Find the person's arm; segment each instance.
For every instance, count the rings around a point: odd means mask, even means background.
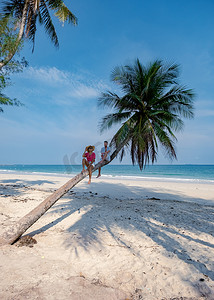
[[[85,154],[87,151],[87,147],[86,147],[84,152],[82,156],[82,157],[86,157]]]
[[[106,150],[104,154],[107,153],[107,155],[110,151],[110,149],[108,146],[107,149],[109,149],[109,150]]]
[[[107,157],[108,155],[108,152],[106,151],[103,156],[102,159],[103,162]]]

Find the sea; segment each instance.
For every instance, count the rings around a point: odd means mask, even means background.
[[[141,171],[137,165],[112,165],[110,164],[102,168],[102,176],[112,178],[112,177],[117,178],[140,179],[144,178],[149,180],[156,179],[154,180],[160,179],[173,180],[180,181],[178,180],[189,181],[206,182],[214,184],[214,165],[151,165],[147,166]],[[81,165],[43,165],[16,164],[12,165],[0,165],[0,173],[27,173],[42,174],[64,176],[66,175],[73,176],[79,173],[82,169]]]

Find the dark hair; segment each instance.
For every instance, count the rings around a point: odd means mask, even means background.
[[[103,142],[108,144],[108,141],[105,141]]]

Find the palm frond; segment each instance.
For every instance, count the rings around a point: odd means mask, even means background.
[[[107,107],[112,109],[113,108],[119,110],[120,112],[125,111],[133,111],[135,107],[136,110],[143,107],[141,106],[143,105],[139,97],[135,94],[126,94],[125,96],[121,97],[120,97],[115,93],[113,93],[109,91],[105,92],[107,93],[102,93],[100,97],[98,99],[98,106],[99,108],[103,108]]]
[[[77,19],[75,15],[69,10],[62,0],[46,0],[46,1],[51,9],[55,11],[55,16],[63,23],[67,21],[68,23],[72,23],[73,25],[77,25]]]
[[[25,36],[31,41],[33,46],[32,51],[32,52],[34,51],[35,41],[35,34],[37,29],[36,24],[37,19],[38,15],[38,14],[34,12],[35,6],[34,8],[34,3],[31,1],[29,4],[28,8],[26,25],[25,32]]]
[[[176,152],[174,146],[174,142],[176,141],[176,137],[175,136],[169,128],[168,127],[166,131],[166,126],[162,126],[162,124],[154,123],[154,130],[159,142],[159,143],[164,149],[170,159],[176,158]],[[167,132],[168,130],[168,134]]]
[[[152,119],[152,123],[157,123],[164,127],[172,134],[172,130],[179,131],[183,129],[184,123],[178,116],[178,115],[172,113],[166,110],[158,110],[150,112],[150,118]]]
[[[2,15],[5,16],[11,15],[12,16],[19,19],[22,17],[24,5],[24,0],[4,0],[2,4]]]
[[[54,25],[53,25],[49,12],[46,4],[44,0],[41,0],[40,4],[39,19],[39,20],[41,24],[44,24],[45,30],[48,34],[50,36],[51,40],[57,48],[58,47],[59,47],[58,37],[57,36]]]
[[[120,152],[120,158],[119,156],[120,163],[122,161],[124,156],[125,156],[125,147],[123,147]]]
[[[115,93],[113,93],[109,91],[106,92],[101,94],[101,95],[98,99],[98,107],[103,108],[107,107],[111,108],[115,108],[116,107],[118,102],[120,101],[120,97]]]
[[[195,96],[195,92],[191,89],[187,89],[184,87],[176,85],[177,86],[174,86],[162,97],[157,102],[161,104],[162,106],[166,106],[166,110],[167,109],[171,112],[178,114],[184,117],[185,118],[193,118],[194,116],[194,107],[193,103]]]
[[[131,67],[129,69],[126,65],[125,67],[115,67],[111,75],[111,80],[119,85],[120,85],[122,90],[127,93],[131,93],[134,92],[135,87],[134,84],[132,74],[133,76],[133,71]]]
[[[127,137],[131,135],[131,132],[132,130],[129,125],[128,121],[127,121],[123,123],[123,124],[113,137],[110,143],[110,145],[112,148],[116,148],[126,140],[127,140]],[[125,145],[125,146],[128,145],[129,141],[127,141]]]
[[[104,117],[100,123],[100,130],[101,134],[104,130],[108,129],[114,125],[115,125],[122,122],[130,117],[132,113],[130,112],[120,112],[118,113],[108,114]]]

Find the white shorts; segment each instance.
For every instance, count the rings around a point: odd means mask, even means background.
[[[95,167],[95,164],[93,163],[88,165],[91,166]]]

